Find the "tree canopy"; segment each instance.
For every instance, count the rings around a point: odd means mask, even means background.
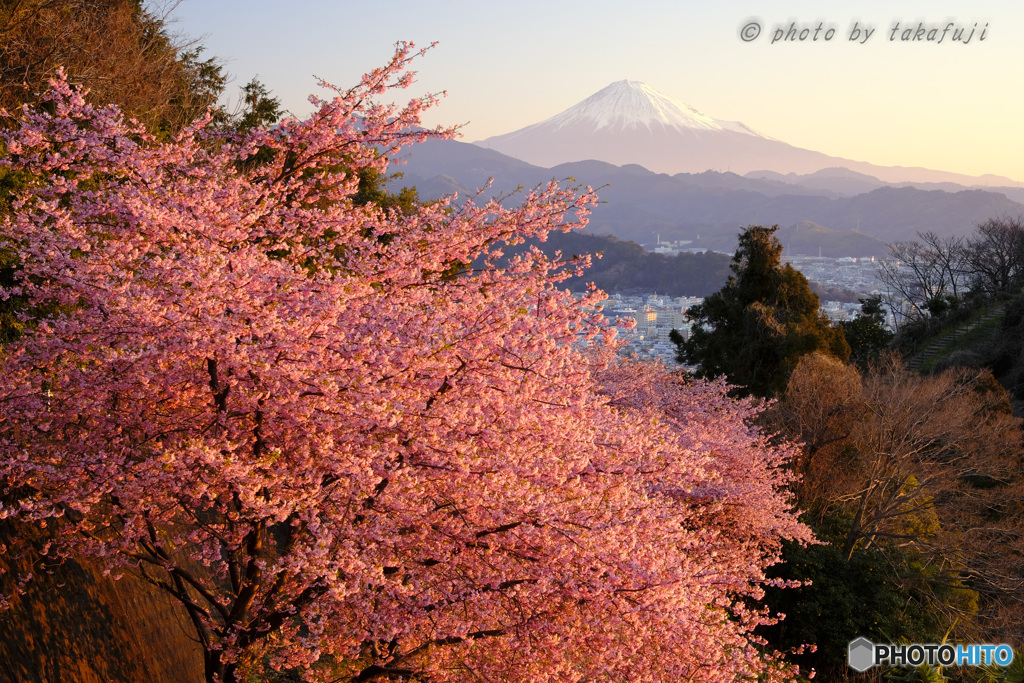
[[[845,338],[851,349],[851,360],[856,362],[862,367],[866,367],[869,362],[877,358],[891,340],[894,335],[886,328],[884,304],[881,295],[859,299],[861,306],[861,314],[851,320],[843,321],[841,325]]]
[[[1011,641],[1022,630],[1024,586],[1016,559],[1022,551],[1021,420],[1012,416],[1006,393],[988,372],[958,368],[924,376],[908,371],[894,355],[882,354],[861,370],[820,353],[802,357],[782,397],[761,417],[767,428],[803,443],[797,466],[796,500],[818,536],[832,547],[784,548],[785,563],[771,571],[790,580],[812,580],[815,585],[769,595],[770,604],[794,617],[766,631],[777,648],[813,640],[820,646],[816,655],[798,658],[829,678],[841,676],[847,669],[845,645],[857,636],[926,642],[940,641],[944,634],[987,642]],[[837,617],[823,630],[814,620],[824,608]]]
[[[317,681],[428,680],[783,680],[795,673],[750,633],[772,618],[756,606],[783,539],[810,538],[789,508],[786,464],[795,447],[770,444],[750,423],[758,408],[727,396],[722,383],[687,381],[660,368],[618,360],[613,328],[595,312],[600,291],[579,299],[557,286],[584,264],[549,260],[535,248],[501,265],[498,246],[578,226],[595,200],[593,191],[548,184],[527,192],[518,208],[487,202],[380,205],[363,191],[399,147],[435,134],[417,126],[430,95],[397,107],[375,103],[386,89],[411,85],[412,46],[400,45],[392,61],[349,89],[335,89],[311,117],[232,133],[199,120],[174,139],[156,138],[113,107],[95,106],[63,79],[3,135],[9,168],[27,174],[0,226],[17,263],[2,294],[25,297],[21,334],[0,348],[0,516],[60,529],[48,555],[100,558],[112,573],[134,572],[184,606],[204,655],[208,681],[242,681],[268,667]]]
[[[840,328],[833,325],[819,308],[819,298],[811,291],[807,279],[789,264],[781,265],[782,245],[774,235],[778,227],[749,226],[740,236],[731,267],[733,274],[723,288],[690,310],[688,316],[693,323],[690,339],[685,339],[676,331],[672,337],[678,348],[678,362],[697,366],[696,372],[699,377],[726,376],[741,392],[764,396],[776,395],[784,390],[789,376],[801,357],[819,350],[846,361],[851,352]]]
[[[202,47],[181,44],[168,30],[164,17],[145,8],[140,0],[14,0],[0,4],[0,107],[11,111],[26,103],[35,103],[59,68],[63,69],[69,81],[91,89],[93,103],[116,104],[144,123],[152,133],[172,133],[206,111],[219,97],[228,78],[215,58],[202,59]]]

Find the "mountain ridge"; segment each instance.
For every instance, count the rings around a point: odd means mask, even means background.
[[[555,178],[573,178],[577,183],[598,188],[602,203],[593,210],[589,230],[652,245],[659,233],[664,240],[690,240],[695,247],[731,250],[738,230],[748,224],[778,224],[784,228],[806,220],[836,231],[857,231],[875,240],[869,252],[862,249],[870,244],[855,235],[825,236],[825,252],[830,241],[860,244],[857,251],[846,256],[885,255],[884,243],[915,238],[918,231],[933,230],[942,235],[967,234],[978,223],[995,216],[1024,214],[1024,203],[1012,201],[1004,194],[978,188],[959,187],[956,193],[883,184],[873,190],[850,196],[825,188],[806,187],[775,179],[756,179],[731,173],[659,174],[638,165],[617,166],[607,162],[590,160],[544,168],[466,143],[435,140],[413,146],[404,153],[404,177],[393,182],[393,186],[415,185],[426,200],[454,192],[471,197],[493,177],[493,183],[483,197],[500,196],[519,186],[532,187]]]
[[[635,163],[658,173],[698,173],[709,170],[734,172],[741,175],[766,169],[779,173],[811,174],[832,167],[841,167],[874,177],[886,183],[915,182],[1024,186],[1016,180],[990,174],[977,176],[910,166],[882,166],[863,161],[851,160],[797,147],[759,132],[742,122],[716,119],[685,103],[638,81],[616,81],[574,105],[544,120],[514,131],[473,142],[477,146],[494,150],[541,167],[594,159],[620,165]]]

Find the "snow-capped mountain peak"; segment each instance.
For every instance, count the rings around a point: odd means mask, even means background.
[[[628,80],[622,80],[611,84],[570,108],[542,122],[538,126],[556,129],[568,127],[586,126],[596,130],[610,128],[628,129],[662,127],[683,130],[715,131],[728,130],[757,135],[753,130],[735,122],[719,121],[699,111],[693,107],[656,90],[643,82]]]
[[[612,83],[584,100],[550,118],[515,131],[481,140],[477,144],[537,165],[549,167],[568,162],[595,159],[614,164],[639,164],[658,173],[701,172],[711,169],[741,173],[777,166],[776,161],[796,155],[801,159],[788,161],[784,168],[818,170],[821,154],[798,149],[757,132],[740,122],[716,119],[641,82],[623,80]]]
[[[782,174],[806,175],[828,168],[841,167],[861,172],[887,182],[950,182],[973,185],[988,181],[918,168],[888,168],[831,156],[795,146],[762,134],[738,121],[716,119],[641,82],[623,79],[611,84],[557,115],[514,131],[480,140],[475,144],[535,165],[550,168],[566,163],[590,160],[621,166],[638,164],[653,172],[672,175],[681,173],[696,174],[712,171],[740,174],[769,170]],[[1014,181],[1004,178],[999,181],[1011,186]],[[772,220],[770,214],[756,220]]]

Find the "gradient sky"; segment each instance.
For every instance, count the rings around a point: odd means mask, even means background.
[[[627,9],[624,0],[486,2],[393,0],[383,3],[343,0],[293,0],[288,4],[258,0],[182,0],[174,13],[176,31],[202,41],[209,55],[220,56],[235,79],[230,94],[255,75],[275,93],[291,113],[302,116],[312,109],[305,98],[317,89],[314,74],[343,87],[353,85],[362,73],[387,61],[397,40],[440,44],[417,64],[418,80],[409,95],[445,90],[448,98],[425,120],[429,125],[463,123],[463,140],[472,141],[515,130],[558,113],[614,81],[626,78],[641,81],[716,118],[741,121],[758,131],[794,145],[837,156],[885,165],[919,166],[974,175],[993,173],[1024,182],[1024,3],[1018,0],[836,1],[720,0],[716,2],[637,0]],[[901,27],[979,27],[969,44],[916,42],[889,41],[896,21]],[[770,43],[776,27],[834,27],[832,41]],[[854,21],[877,29],[866,44],[848,41]],[[756,18],[764,26],[758,40],[742,42],[739,29]],[[987,22],[985,41],[977,40]]]

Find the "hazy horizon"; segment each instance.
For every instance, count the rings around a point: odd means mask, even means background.
[[[385,62],[398,39],[440,44],[415,65],[419,75],[408,95],[447,90],[448,97],[424,119],[427,124],[464,124],[462,141],[476,141],[548,119],[618,79],[640,80],[716,119],[737,120],[762,133],[801,148],[885,166],[913,166],[978,176],[994,173],[1024,183],[1024,95],[1011,79],[1023,51],[1024,5],[1011,2],[903,2],[895,7],[873,0],[859,4],[855,14],[841,3],[726,1],[710,7],[651,1],[630,9],[614,2],[562,3],[554,7],[530,0],[517,3],[514,9],[467,2],[416,3],[405,0],[390,3],[382,20],[379,8],[364,3],[345,5],[308,0],[283,9],[264,0],[206,3],[184,0],[174,12],[177,30],[207,46],[204,55],[221,57],[235,78],[228,92],[234,98],[238,87],[257,75],[291,113],[301,116],[312,110],[305,97],[317,90],[314,74],[343,87],[355,83],[361,74]],[[789,30],[793,23],[808,39],[771,43],[777,29]],[[760,37],[747,43],[740,34],[755,19],[762,25]],[[875,28],[870,39],[849,41],[854,26]],[[959,28],[965,29],[958,43],[950,37]],[[908,27],[911,40],[901,40]]]

